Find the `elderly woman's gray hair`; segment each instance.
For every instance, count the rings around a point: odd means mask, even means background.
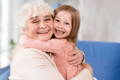
[[[42,14],[46,14],[46,13],[54,15],[53,14],[53,8],[48,4],[42,0],[38,1],[34,1],[28,2],[27,3],[23,5],[18,14],[18,24],[20,27],[24,27],[27,20],[31,18],[32,17],[38,16]]]

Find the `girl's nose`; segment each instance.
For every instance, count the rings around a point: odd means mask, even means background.
[[[61,22],[57,27],[58,29],[62,29],[63,28],[63,24]]]

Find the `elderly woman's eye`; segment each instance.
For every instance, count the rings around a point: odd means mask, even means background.
[[[39,23],[41,21],[37,20],[33,20],[32,23]]]
[[[45,17],[44,21],[49,21],[54,20],[50,17],[46,18]]]
[[[46,18],[45,21],[50,21],[51,19],[50,18]]]

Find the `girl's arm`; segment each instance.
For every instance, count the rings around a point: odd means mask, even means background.
[[[21,40],[20,41],[24,47],[30,48],[34,48],[39,49],[46,52],[59,53],[63,53],[68,50],[70,50],[71,46],[72,48],[71,44],[68,43],[66,39],[52,39],[47,41],[43,41],[32,39],[26,36],[22,36]]]
[[[73,44],[64,39],[52,39],[47,41],[43,41],[32,39],[24,35],[21,37],[20,44],[22,44],[24,47],[29,48],[34,48],[39,49],[46,52],[49,52],[57,54],[62,53],[67,53],[68,55],[68,62],[73,65],[78,65],[82,63],[84,59],[84,55],[83,52],[82,52],[78,49],[74,47],[76,46],[73,46]]]

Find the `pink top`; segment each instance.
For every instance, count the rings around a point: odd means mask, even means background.
[[[59,71],[63,76],[65,79],[69,80],[73,78],[75,76],[81,71],[82,67],[81,65],[77,66],[70,65],[67,61],[68,55],[68,53],[69,55],[71,51],[75,49],[75,46],[71,43],[69,42],[65,39],[53,39],[46,41],[35,40],[27,37],[28,36],[23,35],[21,38],[20,43],[22,45],[25,47],[30,48],[34,48],[47,52],[55,53],[53,54],[54,60]]]

